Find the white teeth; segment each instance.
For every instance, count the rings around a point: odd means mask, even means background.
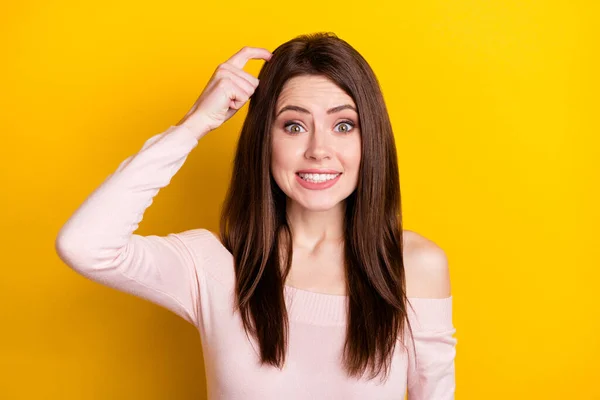
[[[303,173],[299,173],[299,176],[304,180],[315,183],[319,183],[334,179],[335,178],[339,175],[339,173],[333,174],[321,174]]]

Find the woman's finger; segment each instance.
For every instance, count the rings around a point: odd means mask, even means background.
[[[226,78],[230,80],[246,94],[250,97],[254,93],[255,88],[252,84],[245,79],[236,74],[234,71],[225,68],[219,69],[218,75],[221,79]]]
[[[268,61],[272,57],[272,53],[268,50],[264,48],[254,47],[248,46],[244,46],[244,47],[228,59],[226,62],[232,65],[237,68],[242,69],[250,59],[262,59]]]
[[[241,69],[239,69],[230,64],[226,63],[224,63],[219,66],[221,67],[228,70],[232,71],[234,73],[247,81],[255,87],[259,85],[259,79],[255,77],[249,73]]]

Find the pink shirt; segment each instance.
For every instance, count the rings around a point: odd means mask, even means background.
[[[201,335],[207,378],[208,399],[280,400],[309,399],[403,399],[408,388],[408,400],[440,400],[455,399],[455,331],[452,321],[452,297],[438,299],[409,298],[414,310],[408,310],[415,340],[416,355],[407,334],[408,354],[399,343],[394,354],[390,376],[383,385],[378,378],[372,381],[347,378],[342,368],[340,358],[345,336],[345,296],[322,294],[285,286],[285,297],[290,319],[289,345],[284,369],[258,365],[257,342],[248,340],[238,314],[233,312],[234,272],[232,255],[209,230],[194,229],[165,236],[143,236],[134,234],[145,212],[160,189],[166,186],[198,143],[196,134],[184,126],[171,126],[167,130],[148,139],[138,153],[124,160],[73,214],[60,231],[56,240],[57,253],[64,262],[80,274],[99,283],[153,302],[172,311],[195,326]],[[419,368],[415,369],[415,357]]]

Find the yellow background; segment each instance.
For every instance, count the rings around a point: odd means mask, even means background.
[[[86,280],[66,267],[53,252],[56,232],[91,191],[128,156],[138,151],[145,140],[178,121],[194,102],[217,65],[244,45],[273,48],[299,34],[325,30],[335,32],[363,54],[380,79],[395,131],[398,145],[405,228],[417,231],[445,248],[450,261],[457,343],[457,399],[600,399],[600,311],[599,194],[598,51],[597,2],[432,0],[393,2],[262,1],[154,2],[109,0],[103,2],[25,1],[5,3],[1,14],[0,123],[2,277],[0,281],[0,399],[196,399],[205,397],[205,380],[199,336],[191,325],[159,307]],[[200,227],[217,230],[218,213],[228,184],[234,148],[247,106],[230,121],[204,138],[169,186],[154,199],[137,234],[162,234]],[[256,75],[263,61],[251,61],[245,69]]]

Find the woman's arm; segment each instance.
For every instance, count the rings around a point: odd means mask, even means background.
[[[158,191],[169,183],[174,174],[180,169],[190,152],[198,143],[198,134],[185,126],[170,126],[166,131],[149,138],[138,153],[127,158],[118,167],[79,207],[58,233],[55,244],[58,255],[71,268],[90,279],[116,289],[149,300],[170,310],[195,325],[197,317],[195,309],[199,276],[202,272],[188,250],[188,245],[195,240],[209,244],[208,230],[193,230],[161,237],[153,235],[143,236],[133,234]]]
[[[449,270],[447,257],[444,251],[432,241],[411,231],[407,236],[407,242],[405,254],[405,265],[408,299],[410,303],[408,307],[408,316],[414,336],[414,350],[409,336],[408,346],[409,352],[408,379],[408,400],[452,400],[455,395],[455,361],[457,339],[452,336],[456,333],[452,319],[452,301]]]
[[[114,288],[154,302],[174,312],[197,326],[199,315],[197,310],[200,282],[203,278],[202,260],[216,243],[211,233],[201,228],[162,237],[156,235],[142,236],[133,234],[147,209],[160,189],[168,185],[171,179],[182,166],[190,152],[197,146],[199,139],[234,115],[249,99],[258,85],[258,79],[242,70],[249,59],[269,59],[272,55],[267,49],[246,46],[218,67],[193,106],[179,123],[148,139],[138,153],[127,158],[118,167],[83,203],[60,230],[55,241],[56,250],[61,259],[72,268],[88,278]]]
[[[412,348],[412,341],[408,340],[409,355],[408,376],[408,400],[450,400],[455,398],[455,361],[457,339],[453,336],[456,331],[452,324],[452,297],[445,298],[409,298],[414,310],[409,311],[414,338],[415,349]]]

